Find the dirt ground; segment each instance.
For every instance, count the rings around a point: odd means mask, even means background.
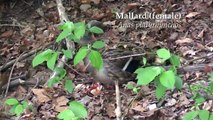
[[[190,111],[194,103],[189,86],[198,82],[203,82],[208,84],[208,73],[212,72],[213,64],[213,5],[212,0],[203,0],[195,1],[185,0],[181,1],[171,0],[160,1],[150,0],[136,1],[120,0],[63,0],[69,20],[75,22],[97,20],[105,24],[104,33],[101,37],[104,39],[107,45],[107,50],[112,50],[121,48],[125,50],[132,50],[141,53],[148,53],[161,48],[168,48],[171,52],[180,56],[182,61],[182,67],[187,66],[194,66],[194,69],[183,71],[180,73],[184,83],[181,91],[175,90],[167,92],[164,99],[159,101],[156,99],[153,85],[141,87],[142,91],[137,95],[123,85],[121,87],[121,96],[122,110],[125,116],[125,120],[131,119],[148,120],[176,120],[181,119],[186,112]],[[94,87],[95,83],[89,78],[84,78],[72,70],[67,67],[68,73],[68,77],[74,80],[76,88],[72,94],[68,94],[61,85],[50,88],[43,87],[44,83],[48,80],[52,72],[44,66],[33,68],[31,64],[33,57],[41,50],[48,48],[56,49],[60,45],[53,43],[60,32],[57,28],[60,22],[57,6],[54,0],[10,0],[8,1],[0,0],[0,84],[1,90],[0,105],[0,119],[16,120],[16,116],[12,116],[6,112],[10,109],[3,104],[6,98],[15,97],[20,100],[25,99],[33,105],[33,112],[27,111],[22,115],[21,120],[54,120],[59,112],[64,109],[64,101],[73,99],[81,101],[88,108],[88,120],[114,120],[116,116],[114,112],[115,106],[115,93],[113,87],[102,86],[103,88]],[[123,13],[133,12],[137,14],[146,12],[159,14],[162,13],[166,14],[172,13],[180,14],[180,19],[164,20],[163,23],[175,24],[178,27],[161,27],[157,26],[149,27],[136,27],[142,21],[127,19],[116,19],[116,12]],[[15,60],[25,54],[29,54],[25,57],[17,62],[12,74],[12,78],[18,77],[24,81],[28,81],[23,84],[17,84],[9,88],[9,93],[4,98],[5,87],[13,64],[5,68],[5,64]],[[207,99],[201,107],[213,113],[213,103],[212,99]],[[151,56],[147,56],[149,65],[155,64],[155,59]],[[38,94],[50,97],[42,103]],[[30,90],[35,87],[42,93],[37,93]],[[147,22],[155,24],[157,20],[152,19]],[[197,65],[203,65],[202,69],[196,70]],[[61,103],[57,103],[58,99],[63,99]],[[122,25],[129,27],[121,27]],[[152,106],[156,106],[153,110]],[[35,84],[39,81],[40,84]]]

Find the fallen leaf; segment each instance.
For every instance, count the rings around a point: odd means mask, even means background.
[[[32,89],[32,92],[36,95],[39,102],[41,103],[50,101],[51,100],[48,96],[44,95],[47,94],[45,89]]]
[[[205,73],[209,73],[213,71],[213,68],[209,65],[205,65],[204,70]]]
[[[99,85],[98,86],[90,91],[90,93],[94,95],[95,96],[97,96],[101,94],[101,89],[102,91],[103,86]]]
[[[100,0],[90,0],[96,4],[99,4],[100,2]]]
[[[138,105],[132,108],[132,109],[136,111],[143,112],[145,111],[145,108],[140,105]]]
[[[17,62],[16,65],[17,68],[21,68],[25,66],[25,63]]]
[[[199,14],[199,12],[191,12],[184,17],[188,18],[191,18]]]
[[[190,43],[194,41],[190,38],[182,38],[184,39],[180,39],[174,42],[177,44],[179,44]]]
[[[115,108],[114,104],[110,103],[109,102],[106,106],[106,110],[107,114],[110,118],[115,117],[115,111],[114,113]]]
[[[204,102],[204,104],[202,108],[203,109],[208,110],[212,109],[213,104],[213,100],[209,100],[208,102]]]
[[[204,28],[198,35],[199,38],[203,38],[203,37],[205,30]]]
[[[169,99],[168,99],[166,104],[165,105],[167,108],[169,106],[170,107],[176,104],[178,102],[173,98]]]
[[[67,109],[67,107],[68,109],[67,104],[69,101],[65,96],[61,96],[61,97],[56,98],[55,102],[53,104],[55,107],[55,111],[60,112],[61,112]]]
[[[13,35],[13,31],[11,30],[9,30],[5,32],[0,35],[0,38],[7,38],[12,36]]]
[[[190,102],[187,98],[185,94],[182,94],[179,98],[179,104],[181,104],[177,107],[180,107],[184,105],[188,105]]]
[[[90,0],[81,0],[79,1],[83,4],[90,3],[92,1]]]

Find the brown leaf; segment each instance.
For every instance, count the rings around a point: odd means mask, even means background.
[[[191,12],[184,17],[188,18],[191,18],[199,14],[199,12]]]
[[[68,109],[67,104],[69,101],[65,96],[61,96],[61,97],[56,98],[55,102],[53,104],[55,107],[55,111],[60,112],[61,112],[67,109],[67,107]]]
[[[83,4],[86,4],[91,2],[91,0],[81,0],[79,1]]]
[[[129,11],[135,8],[140,6],[141,4],[138,2],[134,3],[131,3],[127,4],[127,5],[124,9],[123,11],[124,13]]]
[[[100,2],[100,0],[90,0],[96,4],[99,4]]]
[[[0,35],[0,38],[7,38],[12,36],[13,35],[13,31],[11,30],[9,30],[5,32]]]
[[[25,65],[25,63],[19,62],[17,62],[16,65],[17,68],[23,68]]]
[[[184,39],[180,39],[174,42],[177,44],[179,44],[190,43],[194,41],[190,38],[182,38]]]
[[[140,106],[142,105],[138,105],[132,108],[132,109],[136,111],[143,112],[145,111],[144,107]]]
[[[101,94],[101,89],[102,91],[103,86],[99,85],[98,86],[90,91],[92,95],[93,94],[95,96],[97,96]]]
[[[204,28],[198,35],[199,38],[203,38],[203,37],[205,30]]]
[[[205,74],[206,73],[212,72],[212,67],[209,65],[205,65],[204,70]]]
[[[115,108],[114,104],[110,103],[109,102],[106,106],[106,111],[109,117],[112,118],[110,117],[115,117],[115,111],[114,113]]]
[[[32,91],[37,97],[39,102],[41,103],[50,101],[50,98],[47,96],[46,95],[47,93],[45,89],[32,89]]]
[[[185,94],[182,94],[179,98],[179,102],[180,106],[177,107],[180,107],[184,105],[188,105],[190,102],[187,98]]]

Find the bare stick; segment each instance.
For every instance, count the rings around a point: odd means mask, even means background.
[[[114,60],[128,58],[133,57],[146,55],[146,53],[141,53],[143,54],[135,54],[123,56],[118,57],[114,58],[108,58],[105,60]]]
[[[121,105],[120,94],[119,85],[119,81],[117,80],[115,81],[115,85],[116,99],[116,107],[115,111],[116,117],[117,120],[121,120],[121,114],[122,116],[121,111]],[[133,57],[130,57],[130,58],[126,63],[122,70],[123,71],[125,71],[128,66],[133,59]]]
[[[32,55],[41,50],[43,47],[41,47],[41,48],[34,50],[31,51],[27,53],[22,55],[19,59],[19,60],[23,60]],[[15,59],[13,60],[12,60],[2,66],[0,66],[0,72],[3,71],[11,66],[15,63],[16,59]],[[45,48],[47,47],[52,44],[50,43],[46,45],[44,47]]]
[[[9,89],[10,83],[12,76],[13,71],[15,67],[15,66],[19,60],[20,58],[24,53],[24,51],[16,60],[12,67],[8,80],[7,88],[6,89],[4,98],[5,97],[6,97]]]

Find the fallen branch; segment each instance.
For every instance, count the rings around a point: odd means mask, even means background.
[[[213,63],[208,63],[210,64],[205,64],[191,65],[178,68],[178,72],[180,72],[180,73],[184,71],[186,72],[190,72],[201,71],[205,71],[206,66],[207,67],[209,67],[213,68]],[[168,67],[167,67],[165,68],[170,68]]]
[[[46,48],[50,46],[52,44],[50,43],[38,49],[36,49],[22,55],[19,59],[21,61],[31,56],[44,48]],[[16,59],[12,60],[5,64],[1,66],[0,67],[0,72],[4,71],[10,67],[15,63]]]
[[[9,89],[10,83],[12,76],[13,71],[15,67],[15,66],[20,59],[20,57],[25,53],[22,53],[16,60],[12,67],[8,80],[7,87],[6,86],[5,96],[3,97],[6,97]]]

